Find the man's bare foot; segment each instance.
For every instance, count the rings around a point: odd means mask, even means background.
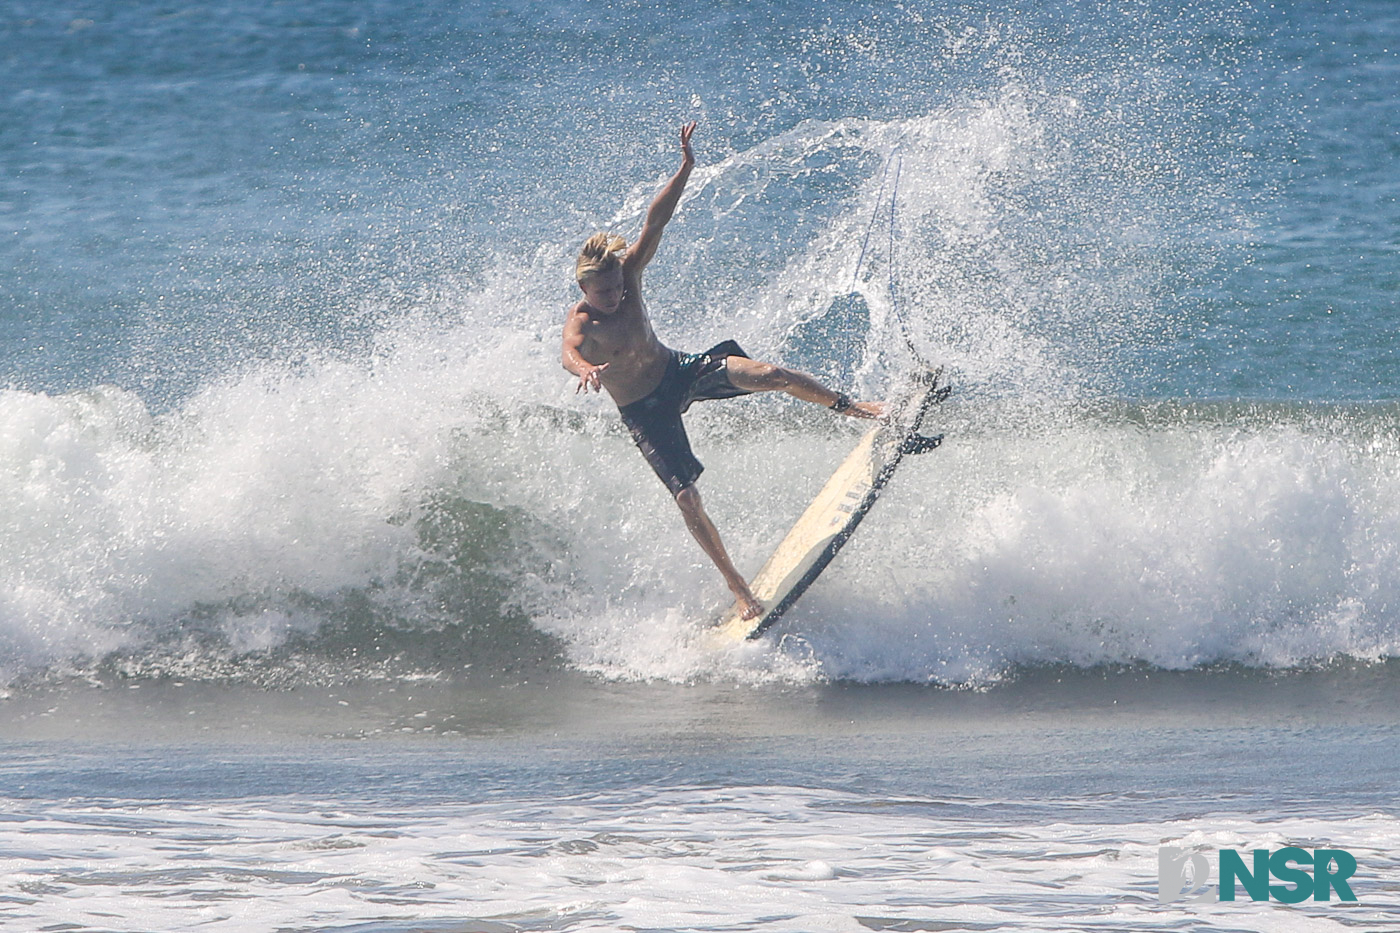
[[[866,402],[862,401],[854,401],[843,413],[849,416],[869,420],[888,420],[890,412],[890,407],[888,403],[883,401]]]
[[[745,592],[735,592],[737,602],[742,607],[741,618],[746,621],[756,619],[764,613],[764,606],[745,588]]]

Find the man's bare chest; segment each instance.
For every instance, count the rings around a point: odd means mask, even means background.
[[[654,352],[655,336],[642,315],[625,319],[619,316],[592,322],[584,328],[585,356],[598,362],[620,362],[630,358],[647,358]]]

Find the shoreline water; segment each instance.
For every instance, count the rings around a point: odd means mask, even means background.
[[[340,683],[274,688],[255,683],[114,678],[103,683],[59,682],[18,687],[0,702],[5,714],[0,741],[92,742],[119,734],[132,741],[254,744],[298,740],[451,740],[507,743],[560,736],[584,745],[601,738],[634,736],[638,741],[705,733],[737,740],[789,735],[836,739],[856,734],[991,734],[1051,727],[1076,729],[1157,727],[1262,728],[1325,728],[1329,723],[1389,727],[1400,725],[1400,712],[1391,701],[1400,687],[1400,661],[1369,663],[1346,659],[1308,669],[1272,670],[1223,665],[1210,669],[1167,671],[1142,666],[1086,668],[1064,665],[1014,671],[999,683],[972,689],[905,683],[816,682],[755,685],[721,680],[686,684],[610,680],[560,668],[509,677],[347,679]]]
[[[1293,672],[1039,670],[979,691],[890,684],[747,685],[626,683],[569,675],[514,685],[365,683],[286,691],[159,682],[27,691],[1,702],[0,839],[11,868],[0,888],[0,922],[67,922],[72,930],[249,929],[369,933],[515,933],[547,930],[694,929],[742,931],[1020,929],[1069,933],[1175,928],[1221,931],[1380,929],[1400,914],[1394,883],[1400,830],[1393,808],[1400,716],[1392,701],[1397,673],[1390,663]],[[1357,857],[1356,904],[1159,904],[1158,848],[1170,845],[1201,853],[1288,845],[1340,848]]]

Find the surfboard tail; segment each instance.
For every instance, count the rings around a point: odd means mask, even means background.
[[[912,454],[916,455],[931,451],[941,445],[944,435],[927,436],[919,434],[910,434],[903,442],[901,446],[901,452],[906,455]]]

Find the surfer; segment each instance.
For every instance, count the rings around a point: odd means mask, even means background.
[[[886,413],[882,403],[856,401],[819,383],[807,374],[752,359],[731,339],[698,354],[682,353],[663,346],[655,334],[641,295],[641,273],[656,253],[663,231],[675,210],[695,163],[690,141],[697,124],[692,122],[680,128],[681,165],[650,205],[638,238],[630,247],[622,237],[598,232],[584,243],[576,264],[576,280],[584,297],[569,310],[563,331],[561,364],[578,379],[577,391],[607,389],[639,449],[673,496],[692,535],[715,564],[748,619],[757,618],[764,609],[730,559],[715,526],[704,509],[695,483],[704,468],[692,452],[681,418],[692,402],[777,390],[855,418],[879,419]]]

